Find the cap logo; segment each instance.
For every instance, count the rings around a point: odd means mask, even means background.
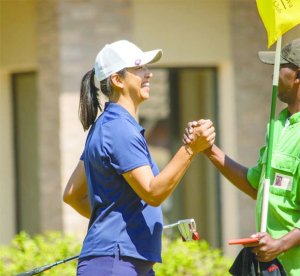
[[[138,59],[135,61],[135,65],[140,65],[141,61],[142,60]]]

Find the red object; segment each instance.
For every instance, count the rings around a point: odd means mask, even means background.
[[[246,244],[258,242],[258,238],[242,238],[240,239],[236,239],[230,240],[228,241],[229,245],[242,244]]]
[[[185,239],[182,235],[182,241],[185,242],[187,241]]]
[[[279,268],[278,267],[276,264],[275,266],[269,267],[268,270],[270,272],[275,270]]]
[[[193,231],[193,237],[192,235],[193,240],[199,240],[199,234],[195,231]]]

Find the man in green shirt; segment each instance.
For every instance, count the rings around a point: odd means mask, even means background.
[[[281,52],[281,62],[279,76],[278,97],[282,102],[287,103],[288,107],[281,111],[275,124],[273,158],[272,156],[269,202],[267,226],[267,233],[261,232],[256,233],[251,237],[258,237],[259,241],[251,246],[253,247],[252,252],[256,255],[256,259],[261,262],[268,262],[276,258],[281,262],[289,276],[300,276],[300,270],[300,159],[300,39],[296,39],[285,46]],[[215,145],[203,152],[222,174],[234,185],[242,191],[254,199],[257,199],[256,210],[256,230],[260,231],[264,181],[265,176],[267,153],[266,146],[260,148],[260,156],[257,165],[249,169],[235,162],[226,155]],[[198,121],[189,123],[184,136],[183,143],[188,144],[193,138],[193,127],[198,125]],[[275,56],[275,52],[260,52],[259,55],[261,60],[265,63],[270,64],[274,64]],[[266,145],[268,144],[268,135],[266,138]]]

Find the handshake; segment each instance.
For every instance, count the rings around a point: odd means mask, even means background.
[[[198,121],[189,122],[185,130],[182,141],[185,146],[187,150],[190,154],[194,154],[198,152],[202,152],[206,149],[211,147],[214,144],[216,135],[215,130],[214,126],[213,128],[213,124],[210,120],[206,120],[202,119]]]

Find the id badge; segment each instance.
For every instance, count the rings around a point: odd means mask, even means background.
[[[293,182],[293,178],[292,176],[282,175],[284,174],[275,173],[275,177],[274,179],[273,186],[280,189],[291,191],[292,189]]]

